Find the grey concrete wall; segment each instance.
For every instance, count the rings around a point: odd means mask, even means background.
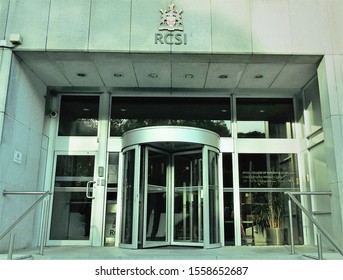
[[[42,134],[45,109],[45,100],[46,86],[24,65],[13,56],[10,79],[8,85],[8,92],[4,117],[3,135],[0,147],[0,191],[6,190],[13,191],[34,191],[39,189],[41,184],[39,176],[39,172],[41,161]],[[0,234],[25,211],[33,204],[37,197],[10,196],[3,196],[1,193],[0,198]],[[16,235],[16,247],[24,247],[32,241],[33,224],[34,212],[31,215],[25,218],[15,231]],[[6,250],[8,244],[8,236],[0,244],[0,251]],[[20,153],[22,157],[20,162],[13,160],[16,152]]]
[[[7,18],[9,6],[9,0],[2,0],[0,3],[0,40],[5,39],[5,35],[7,22]]]
[[[343,140],[343,100],[342,96],[343,90],[343,55],[326,55],[318,69],[319,83],[323,123],[323,127],[325,138],[325,147],[326,161],[328,168],[328,176],[329,184],[328,188],[333,194],[331,198],[331,210],[333,218],[333,231],[336,237],[336,240],[343,246],[342,234],[343,230]]]
[[[342,54],[342,26],[342,16],[343,9],[341,1],[331,0],[210,0],[196,1],[192,0],[174,1],[177,9],[183,10],[184,31],[188,38],[188,45],[180,45],[154,44],[155,34],[158,30],[160,18],[160,9],[167,10],[170,0],[151,0],[147,1],[135,0],[13,0],[4,2],[0,8],[0,13],[4,13],[9,2],[9,15],[6,27],[6,38],[15,33],[20,33],[24,39],[24,43],[17,50],[52,50],[135,52],[182,52],[215,53],[322,54]]]

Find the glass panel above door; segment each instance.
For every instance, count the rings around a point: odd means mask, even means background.
[[[293,138],[294,134],[292,125],[294,122],[294,118],[293,99],[290,98],[286,99],[278,99],[274,98],[262,99],[264,98],[255,99],[239,98],[237,101],[237,122],[238,138]]]
[[[171,98],[151,97],[140,98],[120,97],[113,97],[112,100],[110,136],[120,136],[125,132],[137,128],[152,126],[174,125],[179,126],[188,126],[206,129],[214,132],[223,137],[231,137],[231,119],[230,98],[187,98],[175,97]]]
[[[59,121],[58,136],[97,136],[98,128],[99,104],[99,96],[61,96],[61,102],[60,117]]]

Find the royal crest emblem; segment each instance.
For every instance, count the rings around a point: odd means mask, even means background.
[[[161,18],[159,30],[161,31],[165,30],[172,31],[183,31],[182,13],[183,11],[181,10],[179,11],[175,9],[175,4],[171,3],[168,10],[160,10],[161,14]]]

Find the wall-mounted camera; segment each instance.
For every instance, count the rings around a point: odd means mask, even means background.
[[[56,118],[58,114],[57,111],[51,111],[50,114],[51,119],[52,118]]]
[[[21,45],[23,40],[21,35],[19,34],[11,34],[9,39],[12,44],[16,46]]]

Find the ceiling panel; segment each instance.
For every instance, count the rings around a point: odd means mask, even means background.
[[[271,86],[271,88],[302,88],[316,73],[316,65],[312,64],[287,64],[282,70]]]
[[[209,69],[205,86],[207,88],[236,88],[238,83],[240,80],[244,70],[248,64],[238,63],[210,63]]]
[[[138,62],[134,64],[134,68],[136,75],[139,87],[171,87],[171,66],[170,62]]]
[[[272,83],[285,65],[281,63],[280,64],[268,63],[258,63],[256,64],[249,64],[245,70],[239,83],[237,88],[269,88]]]
[[[69,82],[54,62],[54,61],[50,59],[48,53],[44,52],[21,52],[19,56],[25,63],[46,85],[51,86],[72,86]]]
[[[109,54],[99,53],[97,54],[91,54],[93,58],[94,63],[105,85],[109,87],[137,87],[137,81],[130,55],[125,55]]]
[[[93,62],[90,58],[89,54],[83,53],[69,53],[66,52],[62,53],[51,53],[51,57],[55,62],[65,76],[70,82],[72,86],[104,86],[100,76]]]
[[[206,78],[208,69],[208,63],[172,63],[172,87],[183,88],[203,88],[205,83]]]

